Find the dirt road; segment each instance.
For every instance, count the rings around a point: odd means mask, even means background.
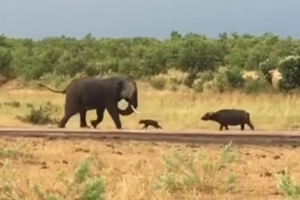
[[[188,131],[182,131],[176,132],[156,130],[117,130],[83,129],[72,129],[64,128],[66,129],[48,128],[0,128],[0,137],[42,137],[50,139],[88,139],[99,140],[103,139],[124,140],[147,141],[155,141],[178,142],[183,143],[187,142],[207,144],[214,143],[218,143],[223,144],[231,141],[237,144],[268,145],[300,145],[300,132],[298,131],[240,131],[233,130],[225,131],[194,130]]]

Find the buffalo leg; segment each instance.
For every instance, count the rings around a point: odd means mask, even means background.
[[[254,130],[254,127],[252,123],[251,122],[247,122],[247,125],[252,129],[250,130]]]
[[[220,126],[219,130],[222,131],[223,129],[223,125],[221,123]]]
[[[107,110],[109,114],[113,120],[117,129],[122,129],[122,127],[119,114],[117,105],[109,105],[107,108]]]
[[[86,116],[87,110],[85,109],[79,112],[80,116],[80,127],[83,128],[91,128],[87,125],[86,120]]]
[[[241,124],[241,130],[244,130],[245,126],[245,124]]]
[[[94,129],[95,128],[96,128],[99,123],[101,123],[104,117],[104,112],[105,108],[97,108],[96,111],[97,115],[97,119],[93,120],[90,121],[90,122]]]

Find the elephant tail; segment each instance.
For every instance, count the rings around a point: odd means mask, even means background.
[[[56,93],[58,93],[65,94],[68,87],[67,87],[63,90],[56,90],[52,89],[45,85],[41,83],[39,83],[38,86],[46,88],[50,91]]]

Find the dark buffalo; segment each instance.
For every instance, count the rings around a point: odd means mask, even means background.
[[[73,80],[64,90],[60,91],[54,90],[42,84],[38,84],[43,87],[44,87],[53,92],[59,93],[66,94],[65,105],[65,113],[58,126],[60,128],[64,128],[70,117],[78,113],[80,114],[80,127],[88,127],[86,121],[86,114],[87,110],[96,109],[97,115],[97,120],[91,120],[91,123],[94,128],[103,120],[104,111],[106,109],[113,120],[117,129],[122,129],[122,127],[119,114],[126,116],[130,115],[134,112],[138,113],[137,109],[138,105],[138,91],[136,83],[132,78],[118,77],[102,78],[88,77],[84,77]],[[125,110],[121,110],[118,106],[118,102],[123,99],[124,99],[128,102],[128,106]]]
[[[141,119],[139,122],[139,124],[143,124],[145,125],[141,128],[143,129],[147,129],[149,125],[150,126],[151,126],[157,129],[162,129],[162,128],[158,123],[156,120],[148,119]]]
[[[244,130],[245,123],[246,124],[252,129],[250,130],[254,130],[254,127],[250,119],[250,114],[244,110],[232,109],[221,109],[221,110],[214,112],[208,112],[204,115],[203,115],[201,119],[205,121],[209,120],[217,122],[220,124],[220,130],[224,130],[223,129],[224,126],[227,131],[228,129],[228,125],[231,126],[235,126],[239,125],[241,126],[241,130]]]

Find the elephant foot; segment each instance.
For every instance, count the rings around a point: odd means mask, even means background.
[[[56,127],[61,128],[65,128],[65,125],[60,124]]]
[[[87,125],[80,125],[80,128],[85,128],[90,129],[91,127]]]
[[[94,129],[96,129],[98,124],[97,120],[91,120],[90,122]]]
[[[80,124],[80,128],[90,128],[92,127],[88,126],[85,122],[84,124]]]

